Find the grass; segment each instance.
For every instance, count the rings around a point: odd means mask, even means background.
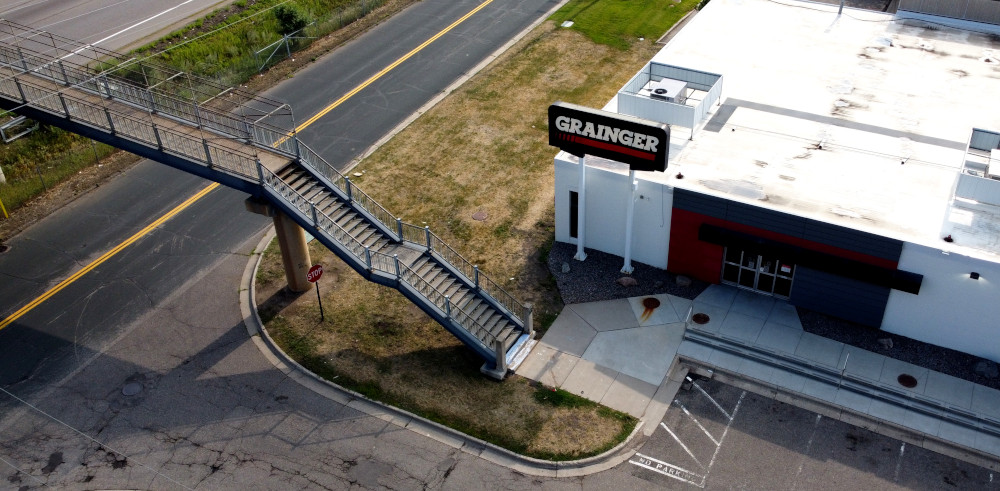
[[[25,203],[49,188],[113,153],[117,150],[104,144],[94,143],[88,139],[51,126],[43,125],[33,133],[6,144],[0,144],[0,164],[7,182],[0,185],[0,200],[8,212],[18,209]]]
[[[657,39],[689,12],[700,4],[700,0],[647,0],[640,2],[632,0],[578,0],[569,3],[553,15],[550,19],[559,24],[567,20],[575,22],[571,28],[581,33],[593,42],[610,46],[623,50],[628,49],[634,40],[641,38]]]
[[[557,99],[599,108],[659,49],[650,38],[668,30],[669,25],[658,25],[644,42],[630,34],[594,42],[579,31],[560,28],[552,21],[542,24],[488,68],[438,104],[359,165],[362,176],[351,180],[410,223],[426,224],[460,253],[523,300],[534,302],[536,326],[542,333],[564,306],[545,263],[553,238],[553,149],[547,145],[547,107]],[[267,254],[258,273],[259,309],[270,321],[265,326],[281,347],[304,366],[346,387],[523,454],[553,460],[576,459],[598,454],[623,441],[636,425],[636,419],[562,391],[540,386],[516,375],[499,384],[478,373],[482,361],[396,291],[367,282],[318,244],[311,244],[312,263],[323,264],[326,272],[320,281],[326,318],[321,322],[314,293],[293,295],[284,290],[279,260],[274,250]],[[564,8],[578,13],[583,5],[598,19],[602,9],[621,13],[621,3],[633,4],[629,13],[635,26],[649,26],[653,13],[641,9],[653,2],[571,2]],[[670,10],[691,9],[693,2],[684,2]],[[471,218],[478,211],[486,212],[486,221]]]

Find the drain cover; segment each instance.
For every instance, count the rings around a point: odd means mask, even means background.
[[[125,385],[122,389],[122,394],[126,396],[133,396],[139,393],[142,389],[142,385],[137,382],[130,382]]]
[[[899,384],[907,388],[912,388],[916,387],[918,383],[917,379],[913,376],[908,374],[902,374],[897,377]]]
[[[642,300],[642,304],[645,309],[654,309],[660,306],[661,302],[656,298],[648,297]]]
[[[486,220],[488,216],[486,212],[481,210],[474,213],[473,213],[472,217],[473,219],[478,221],[482,221]]]
[[[705,324],[709,322],[710,318],[707,314],[701,313],[697,313],[692,316],[692,321],[698,324]]]

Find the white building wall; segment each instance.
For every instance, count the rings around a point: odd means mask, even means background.
[[[588,166],[586,174],[584,247],[624,257],[627,206],[630,195],[628,175]],[[632,257],[634,261],[666,269],[673,193],[672,187],[638,178],[637,195],[642,196],[635,202],[632,244]],[[569,236],[569,191],[579,192],[579,169],[576,157],[561,153],[555,159],[555,205],[556,241],[577,244],[576,239]]]
[[[919,296],[894,290],[890,294],[882,325],[882,330],[1000,362],[1000,264],[953,253],[945,254],[939,249],[904,242],[898,269],[924,274]],[[980,280],[970,279],[970,272],[980,272]]]

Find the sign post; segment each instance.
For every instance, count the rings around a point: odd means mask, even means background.
[[[323,308],[320,294],[318,281],[323,273],[323,266],[318,264],[313,266],[308,270],[307,275],[307,280],[315,284],[316,288],[317,298],[319,306],[321,317],[321,321],[325,320]]]
[[[585,155],[592,155],[620,162],[629,165],[629,178],[630,198],[627,211],[624,264],[621,273],[632,273],[631,256],[631,241],[637,184],[634,171],[649,171],[662,172],[666,170],[669,147],[670,126],[666,124],[630,116],[585,107],[560,101],[551,105],[548,110],[549,134],[549,144],[578,157],[580,164],[580,181],[578,193],[577,254],[574,258],[583,261],[586,257],[584,250],[585,209]]]

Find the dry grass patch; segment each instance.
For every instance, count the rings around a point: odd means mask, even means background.
[[[539,458],[562,459],[581,458],[604,451],[623,439],[635,427],[635,419],[561,392],[557,403],[542,397],[552,391],[517,376],[498,384],[478,372],[483,361],[393,289],[365,281],[316,241],[309,245],[314,263],[325,265],[320,283],[325,319],[321,321],[315,291],[292,295],[285,288],[276,242],[267,249],[257,275],[258,306],[269,333],[288,354],[313,372],[376,400],[391,404],[512,450]]]
[[[524,301],[535,302],[536,325],[543,330],[563,306],[544,260],[553,237],[553,149],[547,145],[547,107],[558,99],[600,108],[658,49],[652,42],[638,42],[626,51],[592,43],[580,34],[545,22],[486,70],[401,132],[354,170],[364,172],[363,177],[351,179],[377,200],[412,224],[425,224],[488,275]],[[552,459],[573,459],[598,454],[621,442],[633,429],[637,420],[562,391],[553,391],[517,376],[498,384],[478,373],[482,361],[396,291],[367,282],[320,245],[312,245],[313,260],[327,269],[320,283],[327,319],[321,323],[314,292],[293,296],[280,290],[284,283],[276,253],[267,254],[258,277],[259,305],[269,332],[290,355],[311,370],[374,399],[400,407],[526,455]],[[489,216],[485,221],[473,220],[472,215],[481,210]]]

